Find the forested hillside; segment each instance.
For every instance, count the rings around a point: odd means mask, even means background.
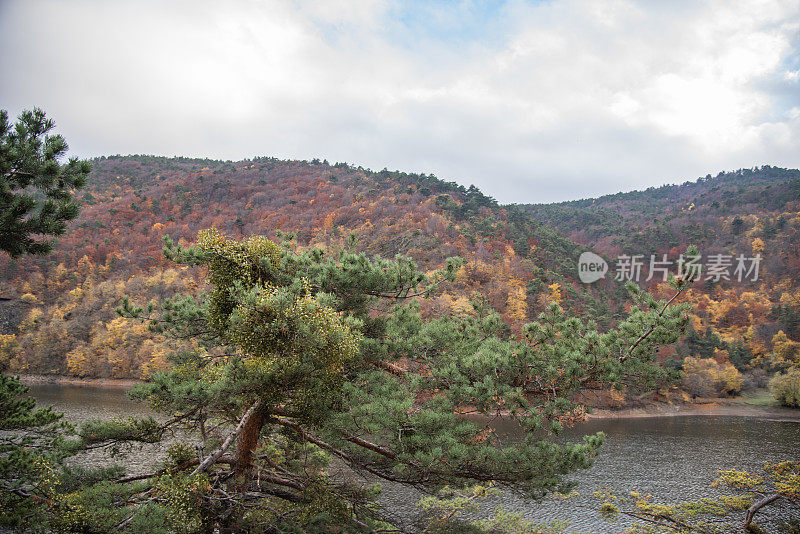
[[[676,258],[688,242],[697,245],[705,261],[713,256],[763,256],[757,280],[711,279],[704,273],[687,294],[687,301],[693,305],[693,329],[678,350],[681,356],[690,355],[715,358],[720,362],[730,360],[741,370],[751,369],[755,364],[764,369],[779,368],[783,362],[800,359],[800,193],[800,171],[766,166],[704,177],[692,182],[557,204],[524,206],[525,211],[535,219],[554,228],[572,240],[612,259],[624,255],[644,255],[642,283],[655,287],[658,277],[646,283],[649,256]]]
[[[703,275],[684,298],[694,306],[692,327],[685,340],[662,355],[679,368],[686,356],[715,359],[720,365],[730,362],[762,386],[768,373],[800,353],[800,171],[768,167],[704,177],[694,182],[559,204],[502,206],[475,187],[468,188],[427,175],[355,168],[349,165],[261,158],[237,162],[143,156],[98,158],[81,198],[83,211],[49,257],[0,258],[0,366],[15,372],[65,374],[86,377],[144,377],[166,366],[166,356],[177,343],[149,332],[143,324],[118,318],[114,312],[125,294],[144,302],[161,300],[178,293],[202,290],[200,277],[192,268],[177,268],[161,256],[162,236],[192,242],[199,230],[213,227],[233,237],[291,231],[302,247],[317,247],[332,255],[346,247],[382,256],[408,255],[425,270],[440,268],[447,257],[460,255],[466,262],[455,283],[447,283],[423,311],[471,313],[470,298],[479,292],[517,329],[555,301],[607,328],[624,312],[625,294],[612,269],[605,278],[588,286],[577,279],[577,258],[588,249],[612,259],[624,254],[643,256],[641,284],[662,297],[666,292],[659,276],[647,281],[649,256],[667,254],[673,261],[690,244],[696,244],[704,258],[714,255],[763,255],[758,281],[706,280]]]
[[[576,280],[576,261],[583,248],[529,217],[518,207],[503,207],[474,187],[467,188],[429,176],[386,171],[374,172],[346,165],[261,158],[239,162],[133,156],[97,159],[82,198],[82,211],[50,257],[1,258],[0,305],[0,365],[14,372],[47,373],[107,377],[144,377],[166,365],[166,355],[175,348],[174,342],[151,333],[141,324],[116,317],[114,310],[124,295],[132,295],[143,302],[198,288],[200,277],[190,268],[178,270],[161,256],[162,237],[168,235],[177,241],[193,241],[199,230],[213,227],[233,237],[293,231],[300,246],[321,248],[331,254],[348,246],[351,234],[356,237],[355,249],[371,254],[411,256],[425,271],[440,267],[448,256],[462,256],[466,262],[455,283],[448,284],[426,307],[468,313],[471,295],[479,291],[516,329],[535,316],[550,302],[559,301],[572,310],[597,319],[601,325],[612,324],[621,311],[624,297],[621,285],[613,280],[587,287]]]

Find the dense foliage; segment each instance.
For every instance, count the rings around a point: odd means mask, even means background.
[[[800,408],[800,367],[794,367],[785,373],[776,376],[770,381],[770,386],[776,398],[781,405],[794,408]]]
[[[553,227],[574,241],[610,258],[625,255],[644,255],[641,281],[652,291],[658,290],[659,276],[649,281],[649,256],[676,258],[680,253],[679,245],[696,244],[705,259],[717,254],[733,256],[763,256],[757,280],[711,279],[704,275],[687,293],[685,301],[692,304],[692,324],[685,342],[678,344],[672,357],[677,367],[686,357],[712,359],[721,365],[730,363],[744,374],[744,386],[763,385],[762,374],[785,370],[800,358],[800,289],[797,282],[800,277],[800,171],[766,166],[704,177],[693,182],[558,204],[521,206],[531,217]]]

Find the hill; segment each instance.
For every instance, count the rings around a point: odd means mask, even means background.
[[[297,245],[336,254],[355,236],[357,249],[384,256],[409,255],[425,270],[436,269],[451,255],[466,259],[456,283],[446,285],[436,298],[423,304],[425,311],[471,312],[470,298],[478,292],[517,329],[555,300],[575,313],[594,318],[602,326],[611,326],[624,310],[626,297],[621,280],[615,280],[614,259],[624,254],[642,256],[641,284],[662,295],[666,292],[658,275],[649,280],[648,257],[666,254],[673,263],[689,243],[698,245],[705,261],[714,255],[763,255],[758,280],[699,280],[685,297],[694,305],[692,329],[685,340],[662,355],[678,368],[685,356],[715,357],[719,362],[731,361],[742,371],[776,367],[768,362],[800,353],[800,171],[767,167],[723,173],[676,185],[557,204],[503,206],[473,186],[468,188],[427,175],[384,170],[376,172],[346,164],[256,158],[239,162],[145,156],[96,158],[87,188],[82,192],[83,211],[50,257],[0,258],[0,296],[9,300],[0,300],[0,366],[15,372],[64,374],[91,377],[140,378],[166,365],[166,354],[182,346],[148,332],[142,325],[117,318],[113,311],[125,294],[147,301],[203,289],[193,269],[177,269],[161,256],[161,236],[192,242],[200,229],[215,227],[230,235],[295,233]],[[603,255],[612,264],[611,273],[596,283],[579,282],[577,259],[587,249]]]
[[[686,244],[697,244],[705,263],[719,255],[733,259],[729,280],[715,280],[704,273],[686,297],[694,306],[693,330],[678,355],[716,356],[720,361],[730,357],[738,367],[745,369],[753,356],[767,366],[779,356],[793,358],[800,357],[800,295],[800,171],[766,166],[698,178],[693,182],[570,202],[521,206],[535,220],[552,227],[572,240],[610,258],[635,255],[644,255],[643,282],[648,275],[650,256],[676,258]],[[752,258],[762,255],[757,281],[752,275],[740,281],[734,274],[736,259],[740,255]],[[651,289],[657,285],[658,276],[649,282]]]
[[[0,325],[3,329],[0,347],[0,365],[15,372],[48,373],[108,377],[142,377],[164,366],[166,352],[177,348],[173,341],[152,335],[143,326],[117,318],[113,311],[125,293],[152,301],[197,287],[200,279],[192,269],[177,270],[161,256],[161,237],[166,234],[177,240],[192,241],[200,229],[215,227],[232,236],[294,232],[299,245],[334,253],[346,246],[351,233],[357,238],[356,248],[372,254],[411,256],[424,270],[439,267],[448,256],[462,256],[467,262],[458,279],[426,306],[468,312],[470,295],[478,291],[517,328],[555,299],[577,312],[592,315],[609,325],[620,311],[625,294],[614,280],[588,287],[576,280],[576,260],[584,248],[529,217],[518,206],[502,206],[473,186],[468,188],[427,175],[387,171],[375,172],[347,165],[259,158],[237,162],[143,156],[97,158],[87,187],[82,193],[83,211],[50,257],[0,258],[0,294],[12,299],[0,303]]]

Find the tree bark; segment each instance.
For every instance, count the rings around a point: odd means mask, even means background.
[[[234,456],[233,469],[234,467],[234,475],[231,488],[238,492],[245,491],[253,468],[252,462],[253,458],[253,454],[257,447],[260,434],[262,428],[265,423],[265,414],[263,409],[257,409],[248,420],[242,429]]]
[[[259,399],[244,413],[239,423],[232,434],[228,436],[219,449],[203,460],[192,473],[192,476],[205,471],[219,459],[231,445],[234,441],[243,431],[255,413],[260,412],[262,404]],[[263,417],[262,422],[263,425]]]

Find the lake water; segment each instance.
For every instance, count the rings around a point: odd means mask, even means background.
[[[571,532],[616,533],[624,530],[626,522],[612,523],[602,520],[597,510],[599,502],[590,496],[599,488],[608,487],[620,492],[635,491],[652,494],[659,503],[711,495],[708,485],[716,478],[717,470],[730,469],[758,470],[764,463],[800,458],[800,423],[796,421],[765,417],[689,416],[590,420],[566,432],[566,436],[578,439],[583,435],[603,431],[608,438],[592,468],[575,474],[579,496],[565,501],[550,499],[537,503],[509,493],[491,499],[482,506],[482,512],[489,513],[501,504],[506,510],[520,513],[527,519],[538,522],[560,519],[569,521]],[[130,401],[122,389],[47,384],[31,386],[32,392],[42,404],[51,404],[64,413],[68,419],[77,422],[93,418],[105,419],[122,416],[140,416],[150,413],[146,406]],[[420,514],[417,505],[420,495],[401,487],[384,485],[384,502],[397,518],[407,524]],[[156,445],[133,451],[129,471],[136,473],[147,472],[153,464],[163,458],[164,445]],[[112,461],[106,453],[95,451],[84,462],[98,464]],[[800,509],[789,510],[784,506],[769,510],[772,516],[786,517],[791,513],[800,517]]]

